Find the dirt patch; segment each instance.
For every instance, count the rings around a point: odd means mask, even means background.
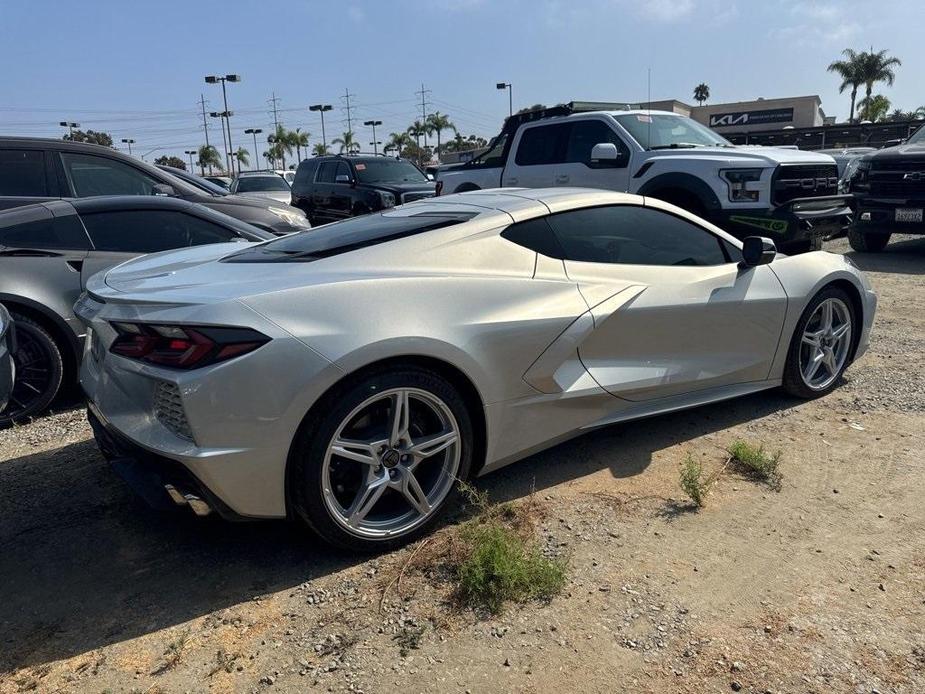
[[[568,557],[569,575],[561,595],[492,614],[458,607],[438,564],[420,563],[430,546],[415,545],[384,557],[364,558],[335,552],[283,523],[233,524],[149,511],[110,473],[94,448],[80,410],[67,411],[0,434],[0,691],[382,691],[897,692],[925,692],[925,511],[925,475],[920,456],[925,436],[925,239],[897,239],[884,254],[851,257],[868,272],[881,301],[871,352],[849,370],[841,388],[825,399],[802,403],[775,392],[601,430],[538,455],[478,481],[493,501],[541,505],[531,530],[546,557]],[[738,474],[719,475],[701,509],[693,512],[678,483],[680,466],[690,455],[708,474],[724,464],[736,439],[779,452],[780,492]],[[178,641],[184,634],[181,657],[164,669]],[[844,240],[829,249],[846,252]]]

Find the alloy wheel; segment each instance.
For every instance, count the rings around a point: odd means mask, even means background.
[[[821,302],[816,308],[805,325],[801,340],[800,357],[800,370],[803,381],[808,388],[815,390],[823,390],[832,384],[839,375],[847,360],[850,350],[852,335],[852,322],[850,309],[845,302],[838,298],[830,297]]]
[[[18,416],[31,411],[36,402],[46,397],[49,389],[54,386],[55,374],[52,364],[52,355],[48,353],[44,344],[40,341],[27,329],[19,329],[17,333],[17,348],[13,355],[15,370],[15,380],[6,409],[2,413],[3,417],[15,421]]]
[[[335,521],[351,534],[368,539],[380,539],[404,534],[424,523],[438,508],[452,489],[459,469],[461,454],[459,425],[447,404],[429,391],[411,388],[395,388],[378,393],[363,401],[344,418],[327,447],[322,468],[323,498],[328,511]]]

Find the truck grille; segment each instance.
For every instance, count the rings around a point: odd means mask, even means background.
[[[166,428],[177,436],[192,442],[194,439],[185,415],[181,395],[176,385],[163,381],[158,381],[155,387],[154,396],[154,414],[158,421]]]
[[[878,162],[874,160],[871,165],[868,177],[870,188],[870,195],[875,196],[896,197],[925,196],[925,161],[890,161]]]
[[[838,179],[837,166],[834,164],[793,165],[782,165],[777,168],[772,183],[772,200],[775,205],[780,205],[798,198],[827,196],[837,194]]]
[[[401,199],[402,204],[422,199],[433,197],[435,196],[435,191],[422,191],[420,192],[414,192],[406,193],[402,194]]]

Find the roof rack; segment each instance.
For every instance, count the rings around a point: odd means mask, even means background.
[[[576,113],[598,111],[618,111],[640,109],[641,105],[631,103],[611,102],[572,101],[565,104],[559,104],[555,106],[512,115],[505,119],[502,132],[515,130],[524,123],[553,117],[564,116]]]

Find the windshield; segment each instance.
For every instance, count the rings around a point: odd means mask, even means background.
[[[358,180],[363,183],[427,183],[427,177],[409,161],[383,158],[381,159],[371,159],[355,163],[354,166]]]
[[[651,114],[639,113],[619,115],[614,117],[644,149],[684,148],[702,146],[733,146],[730,142],[705,126],[689,118],[664,114]]]
[[[908,138],[907,143],[912,144],[925,144],[925,127],[920,127],[917,131]]]
[[[276,191],[289,191],[291,186],[281,177],[277,175],[268,175],[266,176],[249,176],[238,179],[236,189],[236,193],[251,192]]]
[[[462,223],[475,216],[475,212],[429,212],[406,216],[386,216],[382,213],[365,215],[330,224],[305,232],[295,233],[223,258],[223,262],[268,262],[294,260],[313,260],[339,254],[404,237]]]

